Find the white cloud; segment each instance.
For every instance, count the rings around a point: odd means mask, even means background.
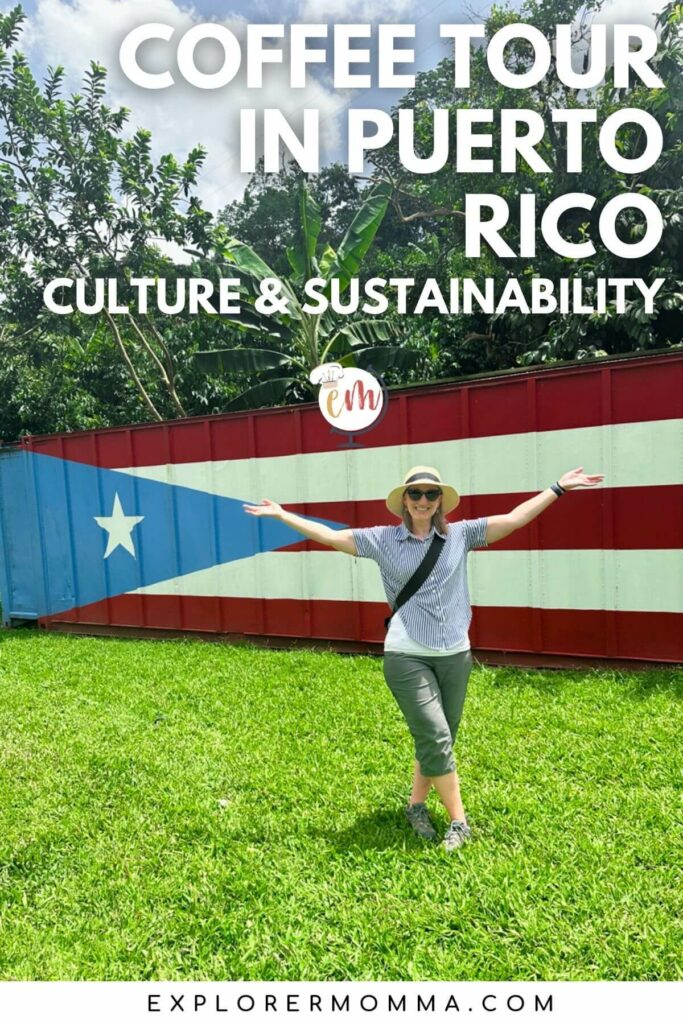
[[[593,20],[597,23],[605,23],[609,25],[618,24],[647,24],[654,25],[657,13],[663,9],[668,0],[608,0],[596,14]]]
[[[22,43],[38,79],[48,65],[63,64],[67,73],[66,87],[71,91],[79,88],[83,74],[92,59],[108,68],[107,102],[131,109],[130,130],[143,126],[151,131],[155,157],[169,151],[181,159],[196,143],[201,143],[208,153],[197,191],[208,208],[215,211],[241,195],[248,177],[239,171],[239,110],[248,107],[281,109],[294,126],[302,107],[319,108],[322,158],[338,146],[340,133],[338,113],[346,99],[326,88],[323,83],[313,81],[306,90],[290,91],[286,66],[273,64],[265,69],[263,90],[247,90],[243,79],[236,79],[225,88],[212,91],[196,89],[182,80],[175,64],[173,44],[186,29],[205,20],[194,7],[166,0],[109,0],[37,0],[35,12],[30,18]],[[130,29],[147,22],[167,23],[177,29],[172,43],[148,43],[140,58],[148,71],[170,69],[177,83],[169,89],[151,91],[133,85],[121,71],[118,55],[121,42]],[[240,38],[244,33],[245,19],[233,18],[223,23]],[[201,45],[196,56],[207,61],[217,59],[217,52],[201,54]]]
[[[614,27],[619,24],[648,25],[654,29],[657,15],[666,4],[668,0],[606,0],[602,7],[589,19],[589,23],[602,24],[606,25],[606,46],[607,63],[610,67],[614,61]],[[576,51],[575,58],[575,68],[579,69],[581,62],[581,51]]]
[[[357,23],[389,23],[400,20],[414,11],[415,6],[412,0],[302,0],[296,20],[303,23],[325,23],[330,24],[334,22]]]

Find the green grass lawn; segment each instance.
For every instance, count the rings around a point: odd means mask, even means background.
[[[26,979],[442,979],[680,979],[683,975],[683,885],[682,796],[683,674],[672,670],[628,674],[475,669],[456,751],[474,842],[453,854],[413,838],[403,817],[413,750],[377,659],[298,651],[279,652],[196,643],[86,639],[26,632],[0,632],[0,977]],[[445,828],[445,814],[431,797],[435,818]]]

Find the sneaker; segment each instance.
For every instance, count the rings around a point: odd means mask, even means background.
[[[426,807],[424,803],[416,803],[406,807],[405,814],[414,832],[422,838],[433,841],[437,839],[437,833],[432,824]]]
[[[450,852],[464,845],[467,841],[471,839],[471,831],[466,822],[459,820],[453,820],[446,832],[443,844],[446,850]]]

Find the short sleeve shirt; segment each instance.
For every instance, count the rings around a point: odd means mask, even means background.
[[[471,619],[471,609],[467,583],[467,553],[474,548],[486,546],[487,517],[450,523],[443,550],[432,572],[420,588],[401,608],[401,618],[408,636],[418,643],[435,650],[451,649],[465,643]],[[387,599],[392,609],[398,595],[418,567],[434,534],[434,527],[424,541],[411,533],[403,523],[397,526],[381,526],[352,530],[358,557],[370,558],[378,564]]]

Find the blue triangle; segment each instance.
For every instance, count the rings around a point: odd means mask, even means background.
[[[199,490],[146,479],[125,473],[29,452],[38,512],[44,593],[38,600],[38,615],[55,614],[169,579],[300,542],[302,535],[278,521],[246,515],[242,506],[245,498],[216,496]],[[105,559],[109,534],[94,517],[111,517],[117,493],[125,516],[145,517],[129,531],[136,555],[119,546]],[[334,528],[343,528],[345,524],[315,519]]]

